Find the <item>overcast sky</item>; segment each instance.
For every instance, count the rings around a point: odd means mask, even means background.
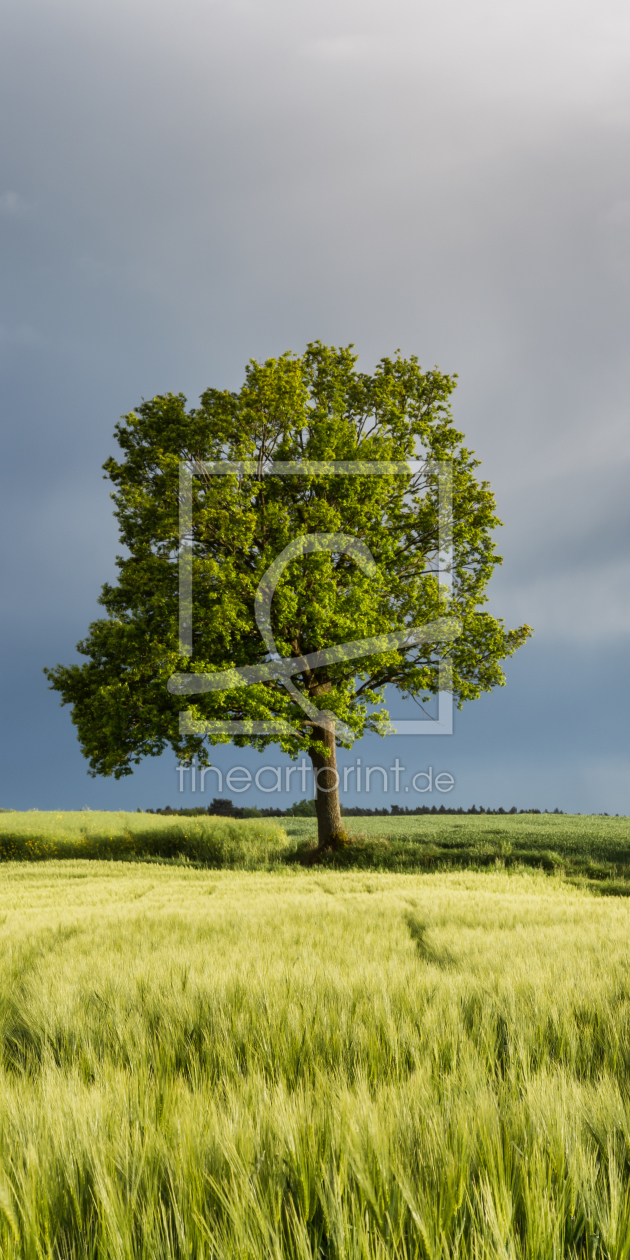
[[[168,0],[3,0],[0,42],[0,393],[2,413],[2,806],[131,808],[180,803],[173,755],[146,764],[122,782],[89,779],[68,716],[42,675],[42,666],[75,659],[75,645],[96,615],[99,587],[114,576],[117,536],[101,465],[112,451],[115,420],[146,396],[182,390],[193,404],[205,386],[239,388],[247,360],[303,348],[310,339],[356,346],[363,369],[397,349],[460,376],[453,411],[497,496],[503,566],[491,584],[491,610],[512,625],[527,620],[537,635],[507,667],[508,685],[457,714],[454,737],[362,741],[350,757],[385,765],[396,752],[411,770],[450,770],[457,782],[448,803],[630,813],[628,766],[630,434],[630,8],[619,0],[499,0],[258,1]],[[240,801],[286,804],[297,796],[250,791]],[[249,767],[287,762],[270,751],[244,755]],[[223,748],[216,759],[226,769],[244,756]]]

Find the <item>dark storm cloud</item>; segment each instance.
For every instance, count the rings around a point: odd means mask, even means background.
[[[460,375],[454,414],[497,493],[505,567],[493,584],[492,609],[510,620],[528,620],[545,639],[622,645],[628,629],[628,552],[630,205],[630,15],[622,3],[369,3],[267,3],[30,2],[6,3],[0,57],[0,384],[3,412],[3,504],[14,545],[5,557],[5,625],[42,626],[32,670],[50,661],[45,626],[67,626],[69,648],[83,634],[102,580],[112,577],[115,534],[100,466],[112,449],[111,430],[120,413],[159,391],[184,389],[193,403],[207,383],[238,388],[246,359],[301,349],[309,338],[356,345],[365,368],[396,348]]]

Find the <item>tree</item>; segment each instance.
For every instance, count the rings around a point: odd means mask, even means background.
[[[336,746],[388,727],[383,691],[388,684],[422,704],[448,681],[458,705],[506,681],[499,664],[528,638],[529,626],[511,630],[483,609],[487,582],[499,562],[491,535],[498,521],[489,484],[474,477],[478,463],[452,424],[449,401],[456,380],[436,370],[423,372],[415,358],[382,358],[372,375],[358,371],[353,350],[314,343],[300,357],[289,353],[262,363],[250,362],[240,392],[208,389],[190,412],[182,395],[157,396],[123,417],[115,430],[123,458],[106,461],[126,556],[118,557],[119,581],[104,586],[99,600],[108,614],[91,625],[87,639],[77,646],[87,662],[44,671],[64,704],[71,704],[81,746],[93,774],[126,776],[144,755],[157,755],[170,745],[182,762],[209,765],[209,747],[218,743],[251,744],[259,750],[276,741],[292,758],[306,750],[315,769],[319,846],[345,842],[337,789]],[[180,639],[178,621],[178,565],[192,554],[193,584],[192,655]],[[439,488],[446,460],[451,462],[452,502],[446,527],[453,535],[452,591],[449,596],[438,558],[446,521]],[[192,516],[183,539],[179,530],[181,460],[192,470]],[[353,461],[352,475],[328,468],[273,475],[274,466]],[[226,461],[241,464],[228,475],[215,475],[211,468]],[[217,723],[249,723],[238,733]],[[390,465],[385,475],[374,475],[374,463]],[[410,459],[425,461],[403,475]],[[180,725],[183,693],[188,715]]]

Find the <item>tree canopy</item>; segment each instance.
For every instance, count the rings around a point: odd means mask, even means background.
[[[117,558],[118,582],[104,586],[99,600],[106,612],[77,647],[86,662],[45,670],[52,686],[71,707],[80,743],[93,774],[124,776],[146,755],[158,755],[170,744],[180,761],[208,764],[211,745],[232,740],[259,748],[278,742],[291,757],[306,750],[321,773],[320,842],[341,828],[334,784],[335,745],[388,729],[384,689],[389,685],[422,703],[437,692],[446,675],[458,706],[505,682],[501,665],[532,633],[528,625],[509,630],[484,609],[487,583],[499,558],[491,533],[499,523],[491,488],[475,476],[479,463],[453,425],[449,402],[456,380],[436,369],[423,372],[416,358],[382,358],[372,375],[359,371],[352,347],[336,348],[314,342],[303,353],[248,364],[240,392],[209,388],[192,410],[181,393],[146,400],[115,427],[121,456],[105,462],[126,555]],[[192,555],[192,655],[179,638],[178,597],[180,560]],[[452,491],[447,524],[454,549],[449,591],[441,573],[440,469],[448,466]],[[192,513],[184,539],[180,537],[181,461],[191,472]],[[353,462],[353,475],[321,468],[274,476],[274,465]],[[415,461],[411,471],[375,474],[366,465]],[[330,648],[368,640],[361,657],[331,653]],[[428,624],[442,626],[441,641],[409,633]],[[250,722],[247,734],[217,729],[211,723]],[[296,674],[273,673],[278,658],[294,658]],[[217,475],[205,467],[227,462],[241,465],[228,475]]]

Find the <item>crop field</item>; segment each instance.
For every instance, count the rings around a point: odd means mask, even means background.
[[[607,816],[526,815],[441,815],[344,818],[344,825],[354,841],[346,853],[326,854],[319,863],[328,867],[405,873],[436,870],[534,867],[590,884],[594,892],[630,895],[630,819]],[[49,860],[54,858],[177,861],[224,869],[277,869],[307,861],[316,841],[316,820],[292,817],[239,820],[211,816],[183,817],[135,813],[95,811],[61,812],[32,810],[27,812],[0,811],[0,860]]]
[[[48,861],[0,864],[0,1254],[4,1260],[268,1258],[467,1257],[627,1257],[630,1249],[630,900],[597,896],[559,875],[522,867],[418,873],[310,868],[288,863],[266,870],[211,869],[184,862]]]
[[[48,861],[52,859],[95,859],[132,860],[154,858],[160,861],[178,859],[215,867],[266,868],[296,852],[296,840],[289,841],[285,831],[273,820],[234,820],[227,818],[184,818],[156,816],[139,813],[96,811],[33,811],[4,811],[0,813],[0,861]]]
[[[344,824],[356,843],[344,857],[335,856],[328,860],[333,864],[405,871],[470,867],[483,869],[501,864],[507,867],[524,865],[597,881],[601,891],[630,893],[630,817],[620,817],[522,814],[518,815],[445,815],[344,818]],[[283,818],[281,822],[289,838],[298,844],[315,843],[316,833],[314,822],[304,819]]]

